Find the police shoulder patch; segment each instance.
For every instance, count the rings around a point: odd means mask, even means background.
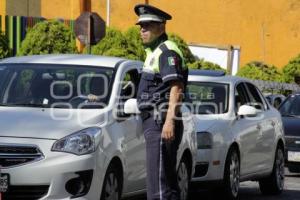
[[[171,67],[172,66],[176,65],[176,57],[168,57],[168,63]]]

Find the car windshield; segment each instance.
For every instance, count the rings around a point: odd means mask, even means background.
[[[194,114],[220,114],[228,112],[228,100],[229,86],[228,84],[207,82],[189,82],[187,88],[187,98],[189,102],[191,102]]]
[[[63,108],[66,109],[79,108],[83,109],[92,108],[104,108],[109,99],[110,94],[109,89],[112,83],[113,69],[105,67],[79,66],[64,65],[32,64],[8,64],[4,65],[0,65],[0,106],[23,107]],[[91,102],[88,96],[92,96],[94,100]]]
[[[282,115],[282,116],[299,117],[300,117],[300,95],[291,95],[283,102],[279,109],[279,110]]]

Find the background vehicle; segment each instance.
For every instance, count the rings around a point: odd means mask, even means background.
[[[278,108],[283,101],[284,101],[286,97],[284,95],[278,94],[273,94],[269,95],[265,96],[265,97],[271,105],[275,107],[277,110]]]
[[[280,114],[281,112],[285,133],[286,144],[287,152],[287,157],[286,164],[289,170],[289,171],[293,172],[300,173],[300,118],[300,93],[296,93],[289,96],[287,98],[282,104],[279,108]]]
[[[43,56],[17,57],[4,60],[0,63],[0,140],[1,189],[6,190],[2,195],[3,199],[46,199],[86,199],[95,200],[118,199],[145,192],[145,179],[146,175],[145,162],[145,143],[139,116],[125,114],[122,106],[127,99],[135,97],[142,63],[118,58],[103,57],[86,55],[47,55]],[[185,131],[178,155],[178,169],[183,199],[187,196],[188,182],[193,172],[193,159],[196,151],[194,127],[192,119],[184,121],[188,126]],[[97,97],[92,100],[88,98],[89,94]]]
[[[256,86],[244,79],[231,76],[226,76],[221,72],[217,72],[196,70],[189,73],[188,94],[189,101],[192,103],[193,112],[196,120],[197,128],[198,153],[195,174],[192,180],[195,185],[199,185],[211,183],[211,186],[222,190],[223,198],[230,199],[238,199],[239,185],[240,181],[254,180],[259,181],[261,192],[265,194],[279,194],[283,190],[284,184],[284,140],[283,129],[281,119],[279,112],[268,103]]]

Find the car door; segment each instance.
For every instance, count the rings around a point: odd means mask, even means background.
[[[259,129],[259,120],[255,118],[249,117],[240,116],[236,121],[233,126],[233,133],[237,135],[238,141],[240,145],[240,149],[241,175],[247,175],[255,172],[256,168],[257,156],[256,152],[257,144],[257,139],[259,136],[261,129]],[[241,82],[242,83],[237,84],[235,88],[235,111],[237,112],[240,106],[249,104],[250,100],[246,87],[245,83]]]
[[[123,149],[124,149],[125,161],[124,171],[126,171],[124,179],[126,182],[126,188],[124,188],[124,193],[130,192],[134,192],[140,190],[145,189],[146,174],[145,157],[146,156],[145,149],[145,142],[142,129],[142,123],[141,119],[139,115],[128,115],[123,112],[123,106],[126,100],[136,97],[137,88],[139,80],[139,74],[137,69],[133,69],[126,71],[123,75],[123,79],[120,84],[121,89],[120,94],[117,117],[117,122],[123,131],[124,132]]]
[[[265,100],[260,92],[257,87],[250,83],[246,83],[249,93],[251,105],[255,106],[260,112],[258,116],[257,117],[260,121],[258,127],[259,125],[260,129],[256,144],[257,144],[256,153],[257,154],[256,165],[258,171],[262,171],[267,169],[274,164],[273,163],[273,158],[275,154],[274,150],[275,140],[275,123],[276,119],[272,110],[267,105]]]

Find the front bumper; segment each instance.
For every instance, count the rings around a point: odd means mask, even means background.
[[[5,138],[1,138],[1,143],[6,144],[31,144],[38,146],[44,156],[44,158],[38,161],[13,167],[9,167],[1,169],[1,173],[9,175],[9,187],[12,190],[21,187],[33,188],[37,188],[36,190],[43,190],[44,193],[40,194],[40,199],[70,199],[73,195],[66,191],[66,186],[67,182],[80,176],[78,172],[92,171],[91,183],[88,192],[84,196],[72,199],[84,200],[85,199],[100,199],[100,195],[102,186],[103,174],[100,173],[101,169],[97,163],[96,153],[81,156],[77,156],[72,154],[59,152],[52,152],[51,148],[55,140],[18,138]],[[6,194],[4,192],[3,197],[5,198]],[[8,189],[8,196],[10,189]]]
[[[296,148],[287,148],[286,155],[286,159],[285,164],[287,168],[288,168],[290,172],[295,173],[300,173],[300,149]],[[289,157],[289,153],[295,153],[299,155],[297,156],[293,156],[293,159],[290,155]]]
[[[197,152],[196,163],[195,172],[194,176],[191,181],[195,183],[200,182],[212,182],[216,181],[223,180],[224,168],[224,163],[226,158],[225,149],[220,149],[222,148],[216,149],[217,148],[213,149],[198,149]]]

